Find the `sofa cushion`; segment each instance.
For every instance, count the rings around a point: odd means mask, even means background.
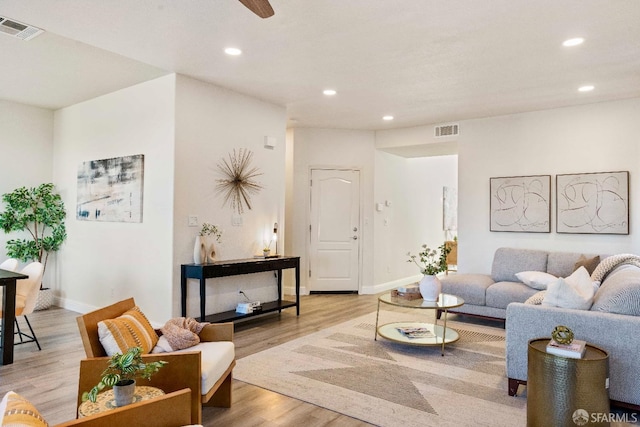
[[[235,347],[233,342],[229,341],[220,341],[218,342],[201,342],[194,346],[174,352],[174,353],[194,351],[201,351],[201,392],[204,396],[222,376],[235,358]]]
[[[505,309],[509,303],[516,302],[523,303],[531,296],[538,292],[538,291],[520,282],[513,282],[504,281],[500,282],[496,282],[487,289],[486,294],[486,306]]]
[[[460,297],[465,301],[465,304],[480,305],[485,305],[486,299],[485,300],[486,289],[494,283],[490,276],[482,274],[454,274],[440,278],[442,285],[442,292]]]
[[[609,274],[599,288],[594,297],[594,303],[590,310],[620,314],[640,316],[640,268],[630,265],[621,265]]]
[[[580,267],[567,278],[560,278],[556,281],[548,285],[547,291],[542,302],[542,305],[566,308],[587,310],[592,306],[595,289],[593,283],[585,267]]]
[[[509,282],[519,282],[516,273],[526,271],[547,271],[547,258],[548,254],[546,251],[511,248],[498,248],[494,255],[491,277],[496,282],[506,281]]]
[[[48,423],[44,419],[35,407],[27,399],[12,391],[8,391],[0,403],[0,426],[16,426],[27,427],[31,426],[38,427],[47,427]]]
[[[524,272],[516,273],[516,277],[522,282],[526,285],[534,289],[541,290],[547,289],[548,284],[557,280],[557,277],[545,272],[537,271],[526,271]]]
[[[98,323],[98,331],[99,339],[108,356],[118,353],[124,354],[130,347],[141,347],[143,354],[149,353],[154,347],[158,340],[158,336],[148,320],[139,308],[136,306],[114,319],[107,319]]]

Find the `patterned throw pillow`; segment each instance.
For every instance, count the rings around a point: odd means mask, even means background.
[[[141,347],[144,354],[151,352],[158,340],[158,336],[150,323],[146,317],[137,306],[135,306],[117,318],[105,320],[98,323],[98,333],[100,341],[109,357],[116,353],[123,353],[132,347]]]
[[[27,400],[13,391],[8,391],[0,404],[0,426],[48,427],[48,424],[33,405]]]

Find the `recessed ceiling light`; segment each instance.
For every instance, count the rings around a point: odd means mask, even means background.
[[[390,121],[394,119],[394,116],[389,115],[385,115],[384,117],[383,115],[383,120],[388,121]]]
[[[578,88],[578,91],[583,92],[588,92],[594,90],[594,86],[592,85],[585,85]]]
[[[242,51],[240,49],[232,47],[227,47],[229,48],[225,48],[224,52],[229,55],[236,56],[241,55],[242,53]]]
[[[581,44],[584,42],[584,38],[578,37],[577,38],[573,38],[566,40],[562,43],[564,45],[562,46],[569,47],[576,46]]]
[[[332,96],[337,94],[336,90],[332,89],[327,89],[323,91],[323,94],[328,96]]]

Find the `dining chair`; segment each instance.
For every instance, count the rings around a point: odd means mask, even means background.
[[[1,269],[14,272],[17,270],[18,266],[18,260],[13,258],[10,258],[0,263],[0,269]]]
[[[16,318],[15,323],[16,329],[14,334],[19,336],[20,342],[14,342],[14,345],[35,342],[40,351],[41,347],[38,341],[35,333],[26,315],[33,313],[34,310],[43,275],[44,266],[38,261],[29,264],[22,269],[20,273],[28,276],[28,278],[17,280],[16,285],[16,291],[15,314]],[[26,323],[30,331],[30,335],[21,330],[18,320],[19,317],[24,317]],[[0,301],[0,315],[3,313],[2,301]]]

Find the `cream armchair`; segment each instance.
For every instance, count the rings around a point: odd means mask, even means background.
[[[199,351],[184,351],[144,355],[145,360],[153,361],[162,360],[169,362],[159,373],[153,376],[149,382],[145,381],[146,385],[157,387],[168,393],[184,388],[191,388],[192,424],[202,424],[202,405],[231,407],[232,370],[235,365],[235,357],[221,366],[217,359],[219,353],[208,348],[211,344],[223,341],[233,342],[233,323],[207,325],[199,334],[201,343],[192,348]],[[78,395],[78,406],[81,402],[82,393],[91,389],[96,383],[106,364],[108,358],[98,336],[98,321],[116,318],[135,306],[134,298],[128,299],[78,317],[77,320],[87,359],[81,361]]]

